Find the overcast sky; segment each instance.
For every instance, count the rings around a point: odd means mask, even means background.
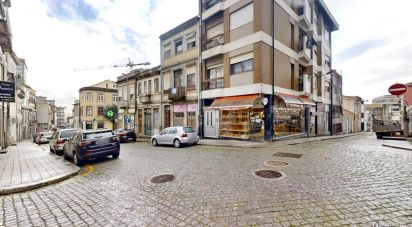
[[[160,62],[159,43],[158,36],[199,13],[197,0],[36,0],[11,0],[10,16],[14,50],[20,58],[25,58],[28,66],[28,84],[36,90],[38,95],[43,95],[56,100],[57,105],[70,106],[78,95],[78,89],[108,79],[116,80],[117,76],[126,72],[126,68],[118,69],[109,68],[104,70],[74,71],[74,68],[95,67],[103,65],[125,64],[130,57],[134,63],[150,61],[154,67]],[[367,100],[386,94],[390,84],[397,82],[412,82],[412,30],[409,26],[409,18],[412,1],[407,0],[378,1],[374,0],[324,0],[340,25],[340,30],[333,33],[333,68],[343,73],[343,91],[345,95],[358,95]]]

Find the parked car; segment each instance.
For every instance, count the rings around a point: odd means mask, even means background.
[[[133,130],[129,129],[118,129],[113,132],[119,137],[121,143],[131,141],[136,142],[136,138],[137,138],[136,134]]]
[[[61,155],[63,154],[63,150],[64,142],[75,132],[79,130],[77,129],[57,129],[53,134],[51,139],[49,143],[50,148],[50,152],[53,152],[57,154],[57,155]]]
[[[164,145],[172,145],[177,148],[181,147],[183,145],[190,145],[195,144],[199,141],[199,137],[197,133],[193,127],[187,126],[177,126],[175,127],[170,127],[163,130],[159,133],[151,137],[151,141],[153,146]]]
[[[35,140],[36,143],[38,144],[49,143],[50,140],[53,134],[53,132],[51,131],[47,131],[45,132],[40,132],[37,136]]]
[[[65,141],[63,152],[64,157],[66,160],[72,157],[74,164],[79,165],[88,160],[109,156],[111,155],[114,159],[119,157],[120,151],[120,142],[118,137],[110,130],[97,129],[99,130],[94,130],[78,131],[72,134],[66,142]]]

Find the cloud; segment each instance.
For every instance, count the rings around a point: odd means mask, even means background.
[[[169,30],[192,17],[198,13],[197,0],[181,0],[177,1],[163,0],[113,0],[109,1],[93,0],[63,0],[59,1],[49,0],[14,0],[9,12],[13,38],[13,49],[20,58],[25,58],[28,66],[28,84],[36,90],[38,94],[46,96],[50,99],[56,99],[56,104],[69,107],[78,96],[77,92],[81,87],[88,86],[107,79],[116,80],[117,76],[127,72],[127,68],[109,68],[115,64],[127,64],[129,57],[134,63],[151,61],[153,67],[160,63],[159,35]],[[108,67],[100,70],[74,71],[74,68],[94,68],[103,65]]]

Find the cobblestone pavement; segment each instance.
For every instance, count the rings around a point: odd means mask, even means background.
[[[180,226],[333,226],[352,225],[375,226],[379,220],[380,226],[412,226],[412,152],[385,147],[370,134],[342,139],[276,148],[247,149],[198,146],[179,149],[168,147],[153,148],[147,143],[137,143],[123,144],[120,158],[116,160],[106,159],[90,163],[96,170],[87,176],[79,176],[55,185],[29,192],[0,197],[0,226],[44,226]],[[280,179],[271,180],[256,177],[253,172],[260,169],[271,169],[281,171],[285,176]],[[153,184],[149,181],[151,177],[163,173],[175,174],[175,180],[164,184]],[[268,160],[280,160],[290,164],[284,167],[268,167],[263,163]],[[300,158],[273,157],[275,152],[290,152],[304,155]]]

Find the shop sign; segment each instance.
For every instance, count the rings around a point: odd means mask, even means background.
[[[174,105],[173,108],[173,112],[177,113],[178,112],[185,112],[185,105]]]
[[[0,81],[0,101],[5,102],[15,102],[15,83],[3,81]]]
[[[196,112],[197,108],[197,104],[188,104],[187,107],[187,111],[190,112]]]

